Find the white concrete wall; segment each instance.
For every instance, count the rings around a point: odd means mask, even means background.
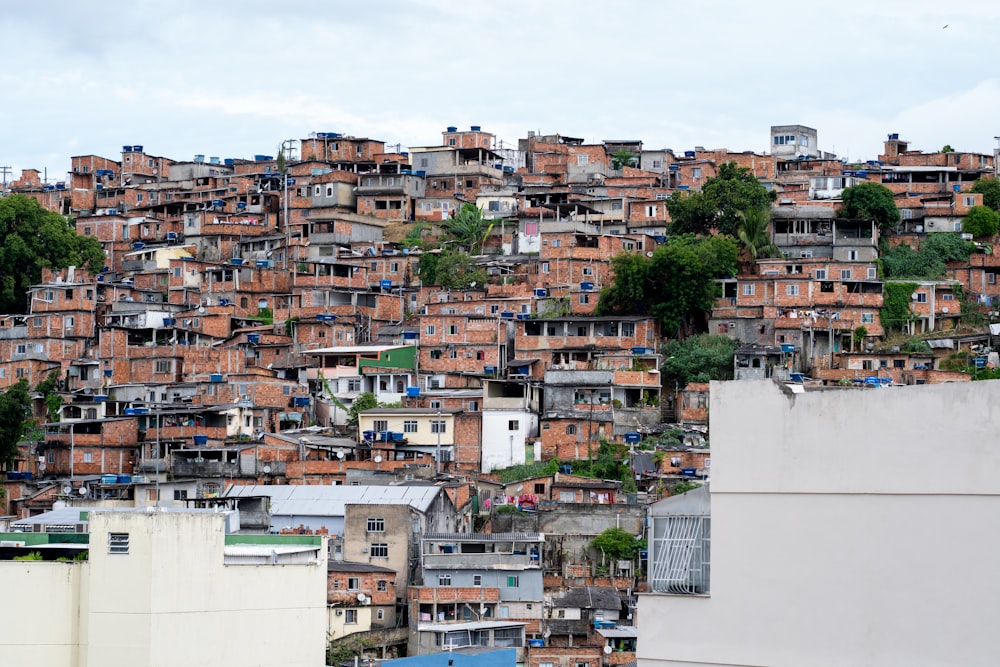
[[[82,605],[88,624],[81,664],[108,667],[143,666],[243,664],[317,667],[323,664],[326,625],[325,606],[326,571],[325,548],[315,565],[248,566],[223,564],[225,514],[199,513],[92,513],[89,597]],[[128,555],[107,554],[107,533],[128,532],[131,540]]]
[[[0,664],[7,665],[68,666],[77,664],[79,631],[80,581],[89,564],[82,562],[0,561],[0,589],[4,603],[0,607]]]
[[[996,565],[1000,536],[992,527],[1000,511],[1000,448],[995,435],[1000,416],[1000,381],[874,389],[844,389],[787,396],[767,381],[712,384],[712,588],[709,596],[641,595],[638,614],[640,667],[694,665],[801,666],[993,666],[1000,651],[1000,636],[991,630],[1000,623],[1000,579]]]
[[[491,409],[482,411],[482,432],[481,469],[485,472],[514,465],[525,463],[525,439],[538,433],[537,415],[524,410],[495,410]],[[509,423],[512,419],[518,421],[518,429],[514,431],[509,430]]]

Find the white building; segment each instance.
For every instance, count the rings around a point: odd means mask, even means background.
[[[152,667],[239,664],[269,666],[323,667],[325,660],[326,636],[326,547],[321,536],[226,535],[227,512],[189,511],[138,511],[90,511],[89,561],[0,561],[0,583],[6,603],[0,630],[0,656],[4,665],[44,665],[48,667]],[[19,535],[40,553],[67,546],[56,541],[47,542],[27,533]],[[20,536],[4,534],[5,544]]]
[[[764,381],[713,383],[711,420],[713,455],[709,522],[699,519],[699,503],[678,508],[669,502],[653,507],[649,568],[651,593],[639,596],[639,667],[694,666],[759,667],[995,665],[1000,654],[1000,638],[994,630],[1000,623],[1000,571],[997,566],[1000,537],[993,528],[1000,511],[999,381],[874,389],[832,389],[800,393]]]

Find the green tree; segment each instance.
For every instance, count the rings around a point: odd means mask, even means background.
[[[952,153],[955,151],[954,150],[950,144],[945,144],[941,150],[942,153]]]
[[[756,273],[757,269],[756,260],[760,258],[780,256],[780,250],[771,240],[769,232],[770,208],[752,208],[740,213],[741,222],[737,231],[737,238],[749,257],[751,264],[751,272]]]
[[[356,397],[349,408],[346,423],[350,427],[355,428],[358,426],[359,418],[359,413],[365,410],[373,409],[380,406],[374,393],[370,392],[363,392]]]
[[[596,310],[597,315],[653,315],[659,319],[664,331],[675,332],[683,327],[698,328],[704,324],[704,318],[720,293],[716,279],[733,275],[738,265],[738,246],[732,238],[723,236],[697,237],[690,235],[672,236],[667,242],[657,247],[651,258],[634,254],[618,255],[611,261],[615,276],[613,282],[602,290]]]
[[[468,250],[469,254],[480,254],[487,238],[493,227],[493,222],[483,218],[482,210],[471,203],[465,203],[454,217],[442,222],[442,229],[460,245]]]
[[[962,231],[971,234],[975,237],[991,237],[995,235],[1000,227],[1000,213],[984,205],[982,206],[975,206],[970,209],[963,220]]]
[[[28,393],[28,384],[27,379],[23,378],[0,395],[0,464],[9,469],[17,457],[17,444],[21,439],[26,427],[31,424],[31,400]]]
[[[471,256],[459,250],[451,250],[443,253],[439,256],[436,266],[434,283],[446,289],[466,289],[485,285],[489,277],[484,269],[476,265]]]
[[[966,262],[975,246],[971,243],[962,239],[960,234],[951,232],[932,233],[922,242],[918,251],[907,244],[901,244],[892,248],[883,247],[882,262],[885,278],[895,279],[904,278],[937,279],[944,276],[949,262]]]
[[[910,307],[911,296],[917,287],[917,283],[903,282],[885,282],[883,288],[883,305],[880,312],[880,320],[886,330],[893,328],[904,330],[908,328],[911,322],[915,319]]]
[[[667,341],[662,350],[664,361],[661,371],[664,387],[675,383],[682,388],[692,382],[707,382],[713,380],[731,380],[734,376],[733,359],[738,342],[726,336],[711,334],[701,334],[681,340]]]
[[[29,286],[40,282],[42,268],[61,269],[71,265],[97,272],[104,266],[105,256],[100,243],[95,237],[77,235],[75,230],[65,217],[44,209],[32,198],[18,194],[0,199],[0,313],[24,313],[28,310],[27,293]]]
[[[59,421],[59,411],[64,401],[58,392],[57,394],[58,372],[53,371],[40,383],[36,386],[35,391],[41,394],[46,407],[49,421],[54,422]]]
[[[591,541],[589,546],[611,560],[632,560],[638,557],[645,545],[643,541],[623,529],[616,527],[611,527],[603,531]]]
[[[636,157],[628,150],[619,150],[612,154],[612,165],[613,169],[620,170],[627,166],[631,167],[635,165],[637,161]]]
[[[971,193],[978,193],[983,195],[983,205],[993,210],[1000,210],[1000,180],[994,177],[981,177],[975,181],[970,189]]]
[[[748,168],[739,167],[734,161],[720,165],[718,176],[707,179],[700,193],[675,193],[665,203],[672,219],[671,233],[685,233],[689,232],[705,234],[713,230],[735,236],[742,220],[742,214],[751,209],[769,208],[775,197],[775,193],[768,191],[757,179]]]
[[[876,220],[880,228],[884,230],[892,229],[899,223],[901,216],[895,204],[892,191],[878,183],[867,182],[845,188],[842,195],[842,205],[838,213],[841,218]]]

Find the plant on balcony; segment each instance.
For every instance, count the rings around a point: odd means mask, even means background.
[[[11,560],[18,561],[39,561],[44,560],[40,552],[35,551],[21,556],[16,556]]]

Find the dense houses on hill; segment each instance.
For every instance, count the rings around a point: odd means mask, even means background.
[[[609,527],[644,536],[644,502],[658,500],[674,484],[708,476],[709,385],[663,383],[662,323],[650,314],[596,315],[601,290],[614,282],[612,259],[625,252],[648,257],[667,239],[671,221],[667,201],[676,193],[697,192],[729,162],[746,169],[774,195],[768,237],[777,250],[723,280],[703,327],[739,342],[732,360],[736,380],[773,378],[793,382],[925,384],[970,379],[941,361],[963,349],[989,365],[990,326],[960,327],[971,305],[988,313],[1000,297],[992,238],[939,279],[908,282],[907,329],[929,339],[919,350],[880,345],[893,324],[882,322],[889,291],[880,258],[887,247],[961,231],[963,218],[984,200],[971,184],[998,171],[996,154],[914,151],[896,134],[889,135],[877,160],[851,164],[819,149],[816,130],[798,124],[771,127],[772,153],[651,149],[638,139],[600,142],[530,132],[513,147],[478,126],[445,129],[439,145],[405,148],[333,132],[315,132],[273,154],[235,160],[199,155],[188,161],[156,156],[141,145],[124,145],[120,157],[74,156],[66,179],[51,184],[27,169],[2,194],[30,196],[44,208],[72,217],[77,233],[99,240],[107,258],[102,270],[47,269],[29,291],[27,313],[0,315],[0,389],[25,379],[31,388],[52,377],[57,407],[35,395],[40,435],[21,444],[0,496],[9,527],[29,533],[89,532],[87,521],[48,520],[65,508],[126,507],[214,508],[241,517],[234,533],[328,538],[326,630],[335,639],[362,634],[371,651],[383,656],[477,645],[516,649],[517,660],[533,667],[619,665],[635,660],[635,592],[646,585],[642,558],[606,560],[590,542]],[[902,221],[890,231],[868,218],[839,218],[843,190],[866,182],[889,188]],[[441,232],[468,204],[480,209],[484,223],[465,265],[427,281],[427,267],[454,257],[458,242]],[[629,473],[615,480],[593,474],[609,442],[627,448]],[[54,541],[4,540],[0,557]],[[227,547],[226,558],[257,558],[260,544],[242,554]],[[461,269],[477,277],[457,284],[448,279]]]

